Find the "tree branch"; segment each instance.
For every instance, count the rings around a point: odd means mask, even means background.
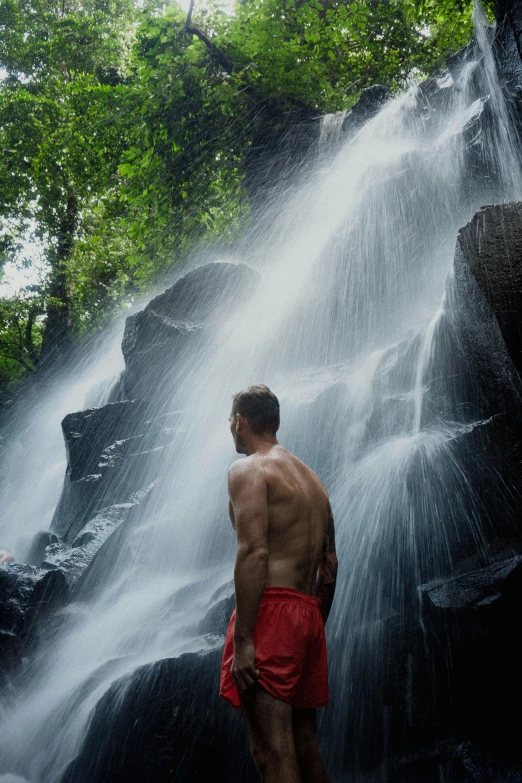
[[[193,10],[194,10],[194,4],[195,0],[190,0],[190,3],[185,24],[185,28],[187,29],[191,26]]]
[[[24,345],[22,333],[20,323],[17,317],[14,320],[18,332],[19,338],[19,347],[22,351],[24,346]]]
[[[198,28],[192,25],[192,16],[194,8],[194,0],[190,0],[190,3],[186,19],[184,28],[186,32],[199,38],[205,45],[209,52],[211,60],[215,62],[225,71],[230,75],[233,71],[234,67],[231,58],[225,53],[218,49],[214,43]]]
[[[35,365],[30,362],[23,354],[16,356],[11,355],[0,350],[0,356],[1,356],[9,360],[17,362],[23,365],[27,369],[31,371],[35,371]],[[2,341],[0,342],[0,346],[4,345],[8,348],[9,344]],[[16,344],[11,344],[16,346],[17,348]]]
[[[26,349],[29,355],[31,362],[36,365],[38,357],[34,343],[33,338],[32,330],[34,322],[38,314],[38,309],[36,308],[29,311],[28,318],[26,323],[25,336]]]

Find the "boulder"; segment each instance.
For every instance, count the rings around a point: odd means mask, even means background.
[[[473,277],[496,319],[510,358],[519,374],[522,372],[522,203],[516,203],[490,205],[482,208],[473,216],[472,220],[461,229],[458,234],[455,264],[458,281],[464,283],[463,277],[467,268]]]
[[[361,95],[358,101],[350,110],[347,114],[343,122],[342,130],[345,132],[354,131],[361,127],[365,122],[378,113],[383,106],[392,96],[391,91],[386,87],[380,84],[376,84],[362,90]]]
[[[182,361],[187,352],[191,353],[210,336],[213,327],[222,322],[239,301],[243,301],[252,293],[259,278],[258,273],[244,264],[215,263],[202,266],[188,273],[162,294],[152,299],[144,309],[127,318],[122,344],[126,368],[119,383],[123,383],[124,394],[127,399],[136,398],[155,401],[155,409],[171,399],[178,380],[184,370]]]
[[[522,555],[507,549],[486,565],[470,569],[467,561],[455,564],[456,575],[420,586],[423,628],[430,645],[423,688],[425,705],[432,704],[432,738],[437,735],[442,739],[456,741],[458,745],[451,757],[452,781],[469,780],[493,781],[519,779],[522,759],[518,733],[508,707],[509,703],[518,703],[522,695],[522,677],[518,660],[518,619],[522,605]],[[420,659],[415,664],[416,669],[422,666]]]
[[[47,622],[54,612],[64,604],[68,595],[68,585],[65,575],[60,569],[46,570],[27,565],[10,563],[0,565],[0,669],[5,669],[21,657],[27,647],[37,641],[43,626],[43,621]]]
[[[62,422],[67,454],[67,466],[63,490],[52,520],[52,531],[70,545],[87,522],[109,506],[139,502],[152,486],[158,474],[158,459],[161,452],[168,448],[176,431],[177,413],[151,417],[146,406],[138,401],[123,401],[67,415]]]
[[[44,558],[47,547],[52,544],[57,544],[61,543],[60,537],[51,531],[44,530],[46,531],[40,531],[34,535],[31,541],[27,558],[27,564],[40,567]]]
[[[496,0],[494,6],[497,29],[495,45],[497,63],[501,74],[502,81],[512,92],[519,91],[522,80],[522,3],[518,0]]]
[[[224,636],[227,630],[231,614],[235,607],[235,597],[234,582],[230,581],[215,592],[211,597],[208,610],[199,625],[198,630],[200,634],[218,634]]]
[[[159,783],[209,781],[220,783],[254,783],[257,777],[248,753],[248,741],[240,712],[223,701],[218,694],[221,652],[220,648],[162,660],[141,667],[131,674],[115,682],[98,703],[93,713],[80,753],[67,769],[60,783],[114,783],[121,780],[127,783]]]
[[[253,137],[245,158],[245,185],[251,210],[256,224],[266,224],[270,218],[266,214],[268,206],[271,219],[275,217],[279,208],[278,196],[281,187],[288,189],[294,184],[296,174],[308,164],[308,154],[319,137],[320,117],[316,111],[306,108],[289,111],[287,107],[276,106],[263,102],[258,111],[263,113],[263,120]]]
[[[73,482],[97,471],[100,461],[108,463],[111,458],[108,452],[105,460],[101,459],[105,450],[113,447],[116,443],[121,446],[132,438],[140,437],[139,431],[146,413],[144,406],[137,402],[123,401],[68,414],[62,421],[62,429],[65,441],[67,461],[67,472]]]
[[[101,510],[97,515],[86,524],[70,545],[59,541],[50,543],[45,550],[41,565],[45,569],[54,569],[59,568],[66,576],[69,587],[73,587],[93,560],[104,543],[117,529],[124,522],[135,503],[124,503],[113,505]]]
[[[508,589],[518,581],[522,584],[522,555],[516,554],[499,560],[487,566],[467,572],[445,580],[437,580],[422,586],[418,589],[428,598],[434,606],[440,609],[465,609],[486,606],[502,598],[504,584]]]

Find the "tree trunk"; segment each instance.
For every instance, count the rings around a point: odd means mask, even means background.
[[[49,292],[51,300],[47,309],[47,316],[42,341],[39,364],[49,367],[68,354],[70,347],[69,320],[69,299],[67,289],[65,263],[71,253],[74,242],[74,233],[77,225],[78,213],[78,197],[73,193],[68,196],[65,212],[60,224],[57,245],[50,258],[52,267]]]

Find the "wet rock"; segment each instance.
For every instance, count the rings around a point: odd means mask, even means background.
[[[495,16],[497,23],[497,29],[495,45],[496,57],[502,80],[512,92],[518,90],[522,81],[522,5],[519,0],[495,0]]]
[[[12,663],[15,658],[19,659],[25,646],[36,641],[43,622],[47,620],[53,612],[65,603],[68,595],[68,587],[65,575],[60,569],[42,570],[29,565],[13,564],[0,565],[0,667],[4,667]]]
[[[70,545],[87,522],[94,517],[104,508],[117,504],[138,502],[151,487],[158,474],[158,460],[160,453],[169,447],[177,431],[176,425],[178,413],[152,417],[146,405],[136,401],[124,401],[70,414],[65,417],[62,424],[66,446],[67,466],[63,490],[52,520],[52,530]]]
[[[67,472],[72,481],[98,474],[100,465],[101,458],[105,450],[116,444],[122,445],[132,438],[140,437],[140,430],[144,423],[146,412],[144,406],[135,401],[123,401],[81,411],[69,414],[62,420],[62,429],[65,441],[67,460]]]
[[[287,447],[292,451],[299,454],[321,478],[327,484],[329,475],[334,474],[336,469],[336,457],[342,436],[337,424],[340,419],[349,420],[351,413],[351,401],[346,384],[342,382],[337,382],[321,391],[314,400],[310,402],[289,404],[285,405],[285,422],[291,435],[287,439]],[[321,448],[316,435],[317,431],[321,431]]]
[[[381,109],[385,102],[391,98],[392,94],[388,88],[382,85],[376,84],[362,90],[361,95],[357,103],[350,109],[345,118],[342,129],[345,133],[356,129],[373,116]]]
[[[468,560],[455,564],[456,576],[420,586],[422,601],[422,625],[425,640],[430,642],[423,658],[418,650],[412,665],[418,711],[403,740],[403,746],[410,747],[419,739],[419,726],[428,726],[431,738],[457,740],[458,747],[450,758],[448,777],[442,779],[454,782],[469,780],[485,781],[518,780],[522,759],[518,735],[508,705],[517,703],[522,696],[522,678],[518,657],[518,620],[522,606],[522,555],[508,551],[491,563],[470,570]],[[401,695],[395,694],[396,705],[408,703],[405,691]]]
[[[186,352],[191,353],[207,339],[211,330],[239,301],[243,301],[252,293],[259,278],[258,273],[243,264],[215,263],[200,267],[188,273],[162,294],[152,299],[144,310],[127,317],[122,346],[126,367],[123,377],[126,398],[149,399],[153,397],[158,401],[171,398],[179,377],[183,371],[182,360]]]
[[[495,454],[495,468],[507,483],[520,486],[519,472],[516,467],[520,461],[519,445],[522,422],[520,403],[522,384],[515,360],[518,350],[515,342],[508,345],[505,338],[518,329],[516,310],[512,305],[509,271],[505,282],[493,271],[489,273],[489,267],[504,266],[507,260],[499,258],[507,249],[502,241],[497,259],[489,240],[482,243],[483,228],[490,225],[490,211],[497,220],[505,207],[514,207],[518,212],[518,205],[500,205],[482,209],[460,232],[456,246],[453,273],[447,283],[447,309],[443,320],[445,341],[436,346],[432,374],[436,385],[452,406],[457,398],[466,401],[467,417],[488,418],[494,415],[494,433],[482,453],[479,462],[490,462],[490,454]],[[454,347],[452,367],[447,366],[445,379],[435,380],[437,354],[442,354],[449,337]],[[502,522],[503,515],[499,509],[493,516]],[[512,494],[506,492],[503,507]],[[513,210],[508,208],[507,213],[513,216]],[[489,469],[490,477],[495,472]],[[507,301],[502,304],[503,295]]]
[[[443,741],[425,748],[416,753],[406,754],[390,760],[387,771],[387,782],[392,783],[450,783],[522,783],[522,768],[519,763],[496,758],[494,754],[470,741],[459,742],[453,741]]]
[[[456,52],[450,55],[446,59],[446,65],[452,77],[457,78],[462,70],[463,66],[472,61],[476,55],[474,42],[470,42]]]
[[[462,267],[467,266],[477,283],[495,317],[510,357],[518,372],[522,373],[522,203],[498,204],[484,207],[476,213],[470,222],[459,231],[455,264],[458,270],[462,273]]]
[[[522,578],[522,555],[513,555],[485,567],[468,572],[447,580],[438,580],[430,584],[424,585],[419,588],[438,609],[459,609],[485,606],[501,598],[504,584],[510,578],[508,584],[514,584],[516,580]]]
[[[47,547],[52,544],[58,544],[62,541],[59,536],[51,531],[40,531],[35,534],[31,542],[27,559],[27,564],[40,567],[44,558]]]
[[[92,561],[105,542],[126,519],[130,510],[137,504],[129,503],[111,505],[103,510],[86,524],[70,545],[58,541],[50,544],[46,547],[41,568],[48,569],[60,568],[65,574],[70,587],[74,586],[82,574]]]
[[[486,749],[482,748],[471,742],[463,742],[454,752],[454,773],[458,778],[483,783],[497,783],[501,781],[508,783],[522,783],[522,764],[515,762],[511,763],[507,760],[497,759],[495,755]]]
[[[308,154],[319,136],[320,118],[315,110],[305,109],[288,111],[287,107],[275,106],[263,102],[259,109],[264,115],[262,124],[253,138],[247,153],[245,163],[245,185],[251,209],[256,221],[264,221],[267,208],[270,204],[277,210],[274,202],[280,187],[291,188],[296,173],[306,164]]]
[[[153,492],[148,492],[141,498],[140,502],[131,503],[126,511],[118,512],[118,509],[110,509],[109,518],[106,523],[102,516],[102,528],[94,540],[91,539],[92,531],[90,521],[85,528],[85,540],[81,531],[73,543],[80,544],[79,549],[81,553],[78,557],[85,566],[72,582],[71,600],[89,601],[96,598],[106,583],[106,575],[112,570],[116,570],[136,558],[136,552],[129,540],[129,534],[135,525],[146,519],[149,512],[149,504],[153,498]],[[120,522],[115,524],[114,516],[119,516],[120,512],[122,517]],[[75,556],[71,555],[74,563]]]
[[[234,582],[231,581],[217,590],[211,598],[209,608],[199,625],[198,631],[202,634],[214,634],[225,635],[232,612],[235,607],[235,597]]]
[[[247,751],[247,737],[240,713],[222,700],[218,695],[221,649],[196,653],[187,653],[175,659],[166,659],[144,666],[114,683],[95,708],[81,751],[64,774],[61,783],[107,783],[121,780],[127,783],[170,783],[174,781],[216,781],[220,783],[254,783],[257,777]]]

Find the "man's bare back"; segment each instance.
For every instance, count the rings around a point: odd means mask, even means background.
[[[237,535],[237,552],[234,573],[236,608],[229,623],[222,661],[220,694],[234,705],[243,707],[250,731],[252,753],[262,781],[268,783],[329,783],[316,735],[315,710],[328,703],[328,679],[324,628],[334,596],[337,570],[333,517],[327,493],[320,480],[312,470],[278,443],[276,435],[279,425],[279,401],[266,386],[257,385],[235,395],[229,422],[236,451],[247,456],[231,465],[228,477],[230,519]]]
[[[232,480],[261,483],[266,486],[268,514],[268,563],[265,587],[281,586],[295,589],[309,595],[317,595],[317,572],[323,553],[323,547],[330,519],[332,515],[327,492],[316,474],[303,462],[280,445],[276,444],[265,451],[257,452],[234,464],[231,469]],[[232,524],[235,525],[231,501],[230,506]]]

